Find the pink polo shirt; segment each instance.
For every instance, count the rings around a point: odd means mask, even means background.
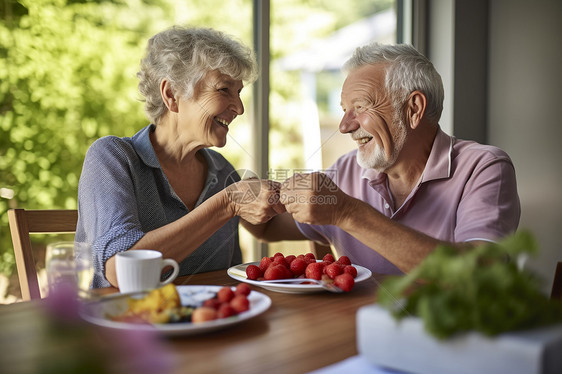
[[[362,169],[356,162],[356,150],[344,155],[326,172],[344,192],[367,203],[392,220],[441,240],[455,242],[482,240],[493,241],[515,232],[519,224],[520,208],[514,167],[508,155],[499,148],[470,141],[460,140],[450,136],[438,129],[421,181],[412,191],[402,206],[393,211],[392,196],[388,187],[386,174],[370,169]],[[396,274],[402,272],[379,254],[336,226],[328,225],[309,225],[296,222],[299,228],[308,239],[335,246],[338,256],[347,255],[353,263],[366,267],[375,273]]]

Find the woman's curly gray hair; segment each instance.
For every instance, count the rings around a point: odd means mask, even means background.
[[[148,42],[145,56],[141,61],[140,70],[137,74],[139,81],[138,89],[144,97],[146,115],[152,123],[157,124],[167,111],[160,92],[160,82],[165,78],[170,81],[173,92],[186,99],[193,97],[195,86],[205,75],[208,71],[217,70],[235,79],[241,80],[247,83],[252,83],[257,78],[258,70],[254,53],[250,48],[222,32],[208,28],[186,28],[175,26],[153,36]]]
[[[352,56],[343,66],[343,70],[348,72],[368,64],[387,63],[385,84],[391,95],[395,110],[401,111],[411,92],[418,90],[426,95],[427,101],[427,109],[426,114],[429,119],[436,122],[440,119],[443,108],[444,90],[441,77],[429,59],[416,50],[413,46],[406,44],[386,45],[375,42],[362,47],[357,48]]]

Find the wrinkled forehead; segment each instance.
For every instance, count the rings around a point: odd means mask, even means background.
[[[228,88],[233,91],[237,92],[241,92],[244,86],[243,81],[241,80],[232,78],[230,75],[222,73],[218,70],[208,70],[199,81],[195,84],[193,97],[198,97],[200,93],[204,90],[210,90],[224,88]]]
[[[386,64],[369,64],[350,71],[344,82],[341,95],[343,103],[346,100],[350,100],[358,95],[371,95],[385,90]]]

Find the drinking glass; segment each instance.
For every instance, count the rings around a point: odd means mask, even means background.
[[[89,292],[93,277],[93,258],[91,245],[89,243],[64,241],[47,245],[45,262],[49,288],[49,292],[62,285],[69,286],[80,295],[89,295]]]

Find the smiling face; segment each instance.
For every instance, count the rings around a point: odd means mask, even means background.
[[[229,125],[237,116],[244,113],[244,107],[240,98],[240,93],[243,87],[243,82],[221,73],[216,70],[208,72],[196,85],[193,97],[189,99],[180,99],[179,106],[179,123],[184,133],[190,138],[194,138],[207,148],[213,146],[221,147],[225,145]]]
[[[358,145],[357,161],[362,168],[372,168],[382,172],[386,170],[395,163],[405,142],[406,136],[406,126],[400,114],[394,110],[390,96],[385,87],[385,64],[363,66],[349,73],[343,85],[341,97],[341,104],[345,113],[340,123],[339,130],[343,133],[349,133]]]

